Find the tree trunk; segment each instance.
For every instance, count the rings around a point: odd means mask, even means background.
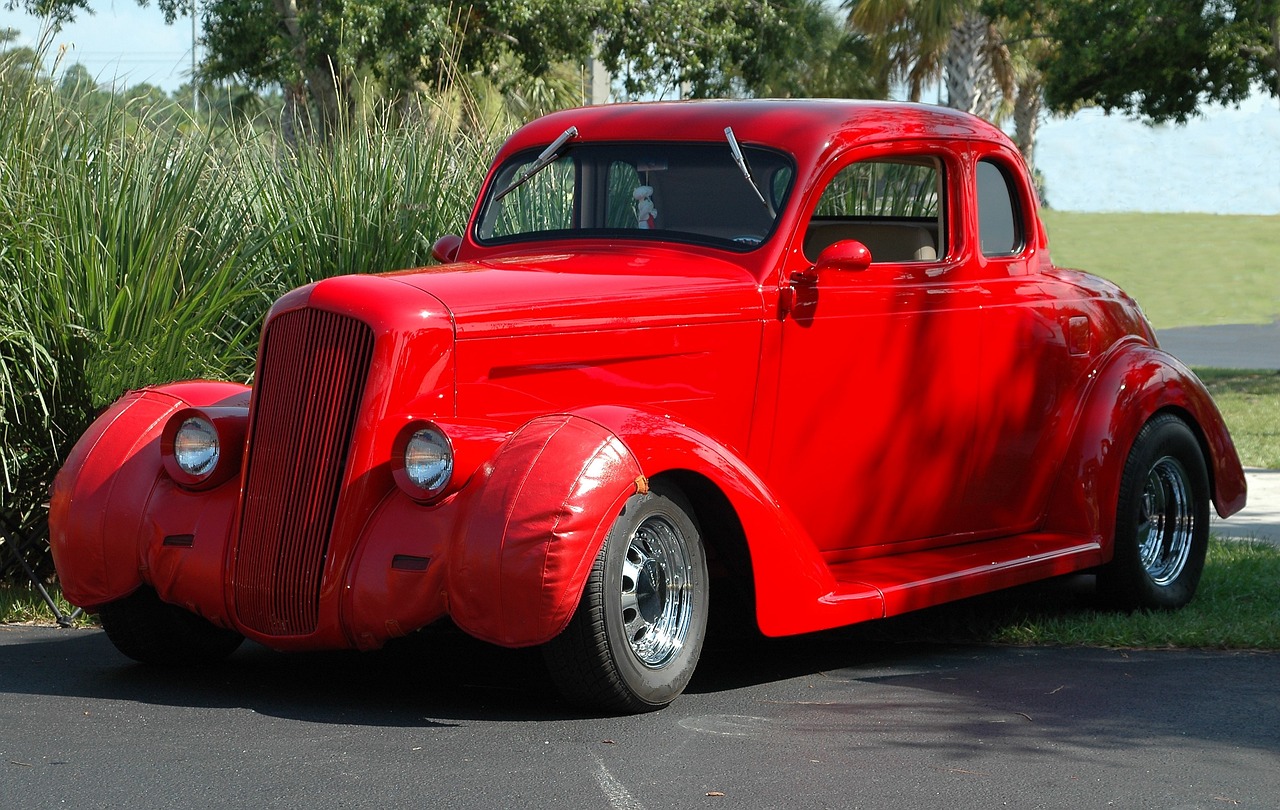
[[[334,133],[344,115],[351,112],[350,80],[332,55],[315,52],[308,47],[307,33],[303,28],[299,17],[298,0],[272,0],[290,41],[299,81],[290,85],[294,88],[303,86],[311,104],[311,123],[315,125],[316,133],[322,140]],[[295,125],[301,122],[295,97],[291,117]],[[308,129],[295,126],[294,137]]]
[[[979,78],[983,68],[981,57],[982,51],[982,38],[985,34],[985,26],[977,26],[978,16],[967,12],[953,27],[948,47],[944,59],[945,80],[948,106],[969,112],[973,112],[979,100]]]
[[[1041,78],[1037,72],[1019,81],[1014,109],[1015,142],[1029,169],[1034,172],[1035,168],[1034,157],[1039,116],[1042,105],[1042,87]]]
[[[312,54],[314,62],[306,71],[308,92],[316,108],[321,139],[327,139],[337,132],[344,121],[350,121],[353,101],[350,91],[350,80],[342,75],[336,60],[327,54],[319,55]]]
[[[296,152],[299,144],[300,137],[306,132],[305,103],[305,85],[300,82],[284,87],[284,102],[280,118],[281,137],[287,148],[292,152]]]
[[[999,87],[986,57],[989,20],[975,11],[968,11],[953,27],[944,62],[948,106],[974,114],[989,120],[994,117],[1000,102]]]

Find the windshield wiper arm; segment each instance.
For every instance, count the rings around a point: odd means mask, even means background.
[[[556,160],[559,156],[560,151],[569,140],[578,136],[577,126],[570,126],[539,154],[533,163],[514,181],[506,188],[495,196],[494,201],[499,201],[529,180],[537,173]]]
[[[731,127],[726,127],[724,131],[730,147],[734,160],[744,177],[750,185],[763,205],[769,209],[769,204],[754,180],[747,165],[743,154]]]

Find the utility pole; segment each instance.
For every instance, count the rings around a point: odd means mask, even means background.
[[[198,116],[199,112],[198,91],[196,76],[197,54],[196,21],[197,0],[191,0],[191,29],[192,33],[191,46],[191,86],[193,109],[193,114]]]

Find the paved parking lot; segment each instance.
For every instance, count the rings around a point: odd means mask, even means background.
[[[743,639],[709,649],[690,692],[666,710],[636,717],[579,717],[546,695],[548,685],[534,654],[491,649],[457,636],[422,637],[376,654],[281,655],[248,645],[221,668],[197,672],[145,668],[124,661],[99,631],[0,626],[0,804],[5,808],[428,808],[914,808],[1274,808],[1280,792],[1280,656],[1268,654],[950,646],[877,640],[852,630],[781,640]]]

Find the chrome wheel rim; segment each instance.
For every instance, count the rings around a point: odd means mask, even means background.
[[[669,663],[682,649],[687,637],[693,611],[691,574],[692,564],[686,539],[681,531],[663,515],[653,515],[642,521],[630,536],[622,567],[621,588],[621,620],[629,646],[636,658],[648,668],[657,669]]]
[[[1137,537],[1141,564],[1155,585],[1164,587],[1177,579],[1185,567],[1193,544],[1196,522],[1189,478],[1183,465],[1173,457],[1166,456],[1156,461],[1149,470],[1140,499]]]

